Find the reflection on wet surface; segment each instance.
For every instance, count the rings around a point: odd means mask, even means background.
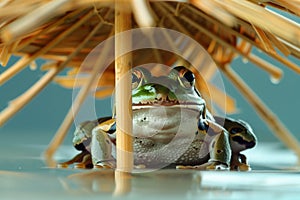
[[[202,172],[190,170],[181,171],[175,170],[161,170],[149,173],[125,174],[118,178],[113,170],[87,170],[63,169],[59,170],[53,169],[46,169],[33,173],[0,171],[0,175],[1,179],[0,184],[1,196],[7,199],[15,199],[25,197],[33,199],[53,199],[62,197],[65,199],[75,199],[107,197],[138,198],[152,199],[156,197],[178,199],[186,198],[191,199],[199,199],[199,195],[203,199],[238,199],[247,196],[247,199],[262,197],[274,198],[283,197],[295,197],[300,195],[300,173],[292,172],[287,173],[267,172],[250,172],[245,173],[235,172]]]
[[[233,172],[184,170],[166,169],[155,171],[145,172],[141,170],[137,170],[131,174],[125,174],[111,170],[101,169],[84,170],[72,168],[66,169],[48,168],[40,155],[46,147],[44,144],[38,146],[35,140],[32,146],[29,141],[23,142],[8,143],[2,142],[1,146],[0,163],[0,189],[1,199],[50,199],[93,199],[112,198],[133,199],[154,199],[158,197],[166,199],[242,199],[259,199],[263,198],[274,199],[297,198],[300,194],[300,171],[295,167],[297,162],[296,157],[289,151],[277,144],[261,144],[256,149],[246,152],[253,170],[249,172]],[[63,162],[77,153],[69,146],[63,146],[59,151],[55,158]]]

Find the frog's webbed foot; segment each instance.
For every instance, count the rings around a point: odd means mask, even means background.
[[[247,159],[245,155],[238,153],[240,154],[236,154],[232,155],[231,161],[230,164],[230,168],[231,170],[244,171],[250,171],[251,169],[250,165],[247,163]]]
[[[204,164],[192,166],[186,166],[180,165],[176,166],[176,169],[188,169],[205,170],[229,170],[229,167],[225,164],[218,162],[209,162]]]
[[[62,163],[59,163],[58,166],[60,168],[68,168],[69,166],[70,165],[75,164],[75,168],[92,168],[93,166],[91,158],[91,156],[90,152],[86,151],[82,151],[82,152],[78,154],[70,160]]]
[[[111,160],[106,160],[98,161],[94,166],[95,168],[106,169],[112,169],[116,168],[116,163],[115,159],[109,159]]]

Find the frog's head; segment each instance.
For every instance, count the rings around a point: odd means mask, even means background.
[[[185,67],[181,66],[177,66],[170,71],[168,75],[162,76],[153,76],[147,69],[143,68],[134,68],[132,75],[132,106],[133,110],[144,108],[148,108],[158,106],[178,107],[183,108],[195,110],[205,115],[205,106],[205,102],[195,87],[195,77],[193,73]]]
[[[242,120],[236,120],[229,118],[225,118],[225,121],[219,117],[215,117],[216,121],[219,123],[224,122],[224,128],[229,132],[230,136],[230,141],[232,150],[236,152],[252,148],[256,145],[257,141],[257,139],[250,125],[246,122]]]

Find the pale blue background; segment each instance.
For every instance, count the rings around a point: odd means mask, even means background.
[[[269,75],[258,67],[249,63],[243,63],[239,57],[233,63],[234,68],[263,100],[279,117],[286,125],[293,134],[300,139],[300,123],[299,119],[300,107],[299,101],[300,97],[299,88],[300,84],[300,75],[299,75],[276,62],[271,60],[273,64],[282,68],[284,72],[284,76],[279,84],[275,84],[271,83]],[[4,126],[0,128],[0,134],[5,134],[12,131],[19,132],[26,130],[27,133],[31,131],[35,134],[42,133],[54,134],[60,125],[72,103],[72,90],[65,89],[54,83],[52,83],[20,112],[16,114],[14,118],[7,122]],[[236,98],[237,106],[240,112],[230,117],[245,119],[250,123],[261,141],[275,141],[275,138],[267,127],[255,112],[254,110],[224,76],[225,89],[228,94]],[[7,106],[8,101],[20,95],[24,90],[28,88],[44,74],[38,69],[34,71],[27,68],[22,72],[0,87],[0,109],[2,110]],[[111,114],[111,100],[108,98],[97,103],[97,114],[101,116],[106,116]],[[16,58],[12,58],[8,65],[10,65],[16,61]],[[70,142],[71,133],[74,129],[74,127],[71,128],[68,140]],[[38,66],[45,61],[37,60]],[[298,59],[293,59],[293,62],[300,64]],[[0,71],[1,73],[6,69],[1,66]],[[260,57],[264,55],[257,52]]]

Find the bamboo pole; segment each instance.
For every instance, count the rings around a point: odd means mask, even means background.
[[[121,171],[115,171],[115,187],[114,191],[113,196],[118,197],[123,196],[131,191],[131,187],[132,182],[131,184],[132,177],[129,173],[125,173]]]
[[[63,122],[55,135],[49,145],[45,152],[46,161],[47,161],[49,166],[51,167],[55,167],[56,163],[53,161],[52,157],[55,152],[62,142],[73,121],[74,117],[78,112],[80,107],[84,101],[90,90],[90,89],[94,83],[97,76],[100,70],[99,67],[103,66],[102,65],[98,63],[101,62],[106,56],[109,49],[107,46],[106,51],[107,52],[103,52],[95,63],[93,70],[89,78],[86,83],[82,88],[74,101],[72,106],[66,116]],[[102,22],[95,26],[94,28],[89,34],[79,45],[77,50],[72,53],[69,57],[69,59],[64,62],[65,66],[71,59],[72,58],[76,56],[80,51],[89,41],[97,32],[102,26],[103,24]]]
[[[131,54],[121,55],[126,49],[131,49],[131,38],[127,38],[120,34],[115,39],[115,55],[120,56],[115,59],[115,82],[116,80],[115,87],[116,121],[117,127],[116,127],[117,167],[117,171],[127,172],[131,172],[133,168],[133,148],[132,127],[132,112],[131,89],[131,74],[127,73],[131,71],[132,59]],[[115,34],[131,29],[131,14],[123,9],[124,4],[119,1],[115,1]]]
[[[269,127],[281,141],[297,155],[299,162],[300,160],[300,145],[298,141],[290,132],[274,113],[262,101],[243,80],[239,76],[239,75],[234,72],[229,65],[225,65],[227,66],[222,66],[220,67],[224,73],[238,90],[242,93],[243,97],[251,104],[252,104],[256,111],[267,124]]]

